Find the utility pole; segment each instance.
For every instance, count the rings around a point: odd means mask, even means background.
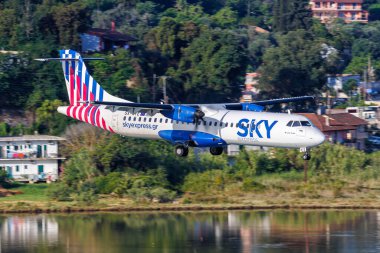
[[[166,87],[167,87],[166,84],[167,79],[171,77],[168,76],[161,76],[161,77],[163,81],[163,94],[164,104],[168,104],[168,99]]]
[[[364,69],[364,80],[363,95],[363,100],[364,104],[366,100],[366,96],[367,82],[368,82],[367,77],[367,69]]]
[[[152,94],[152,98],[153,102],[156,102],[156,79],[160,78],[155,74],[153,74],[153,79]]]

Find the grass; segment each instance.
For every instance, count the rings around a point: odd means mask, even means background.
[[[4,197],[0,198],[0,202],[13,201],[34,201],[38,202],[43,201],[48,201],[48,198],[46,193],[47,189],[51,186],[48,184],[43,183],[35,184],[22,184],[20,183],[13,186],[10,190],[22,191],[22,194],[17,194],[12,196]]]

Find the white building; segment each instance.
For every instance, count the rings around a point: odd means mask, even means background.
[[[343,85],[350,80],[355,80],[359,85],[360,81],[360,75],[354,74],[340,74],[342,75],[328,76],[327,81],[328,86],[331,88],[332,88],[337,91],[343,90]]]
[[[45,181],[55,181],[58,177],[59,161],[66,158],[59,157],[58,150],[58,141],[64,140],[63,138],[54,136],[42,135],[23,135],[25,136],[9,137],[0,137],[0,168],[7,171],[9,176],[15,180],[24,181],[37,181],[41,180]]]

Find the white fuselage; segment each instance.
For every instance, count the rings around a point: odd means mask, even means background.
[[[189,123],[173,120],[162,115],[158,110],[152,109],[131,108],[127,107],[103,106],[98,106],[100,116],[106,124],[112,127],[113,132],[126,136],[137,137],[151,139],[162,139],[162,132],[175,132],[180,135],[183,133],[204,133],[217,137],[223,140],[219,145],[227,145],[231,144],[296,148],[306,148],[316,146],[322,143],[325,137],[316,127],[310,124],[308,119],[301,115],[277,113],[222,110],[202,109],[207,113],[199,123]],[[87,106],[71,106],[69,107],[59,107],[58,111],[64,114],[72,117],[93,124],[85,119],[84,113]],[[173,140],[164,138],[173,143],[180,143],[187,140]],[[299,122],[292,125],[290,122]]]

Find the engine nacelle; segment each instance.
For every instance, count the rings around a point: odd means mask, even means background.
[[[174,105],[173,104],[174,108],[173,110],[162,110],[161,112],[164,116],[174,120],[178,120],[178,121],[190,123],[194,122],[195,118],[195,114],[197,111],[198,110],[192,107],[178,105]]]
[[[250,103],[244,103],[240,104],[242,105],[242,110],[245,111],[249,111],[262,112],[264,110],[264,106],[262,106]]]

